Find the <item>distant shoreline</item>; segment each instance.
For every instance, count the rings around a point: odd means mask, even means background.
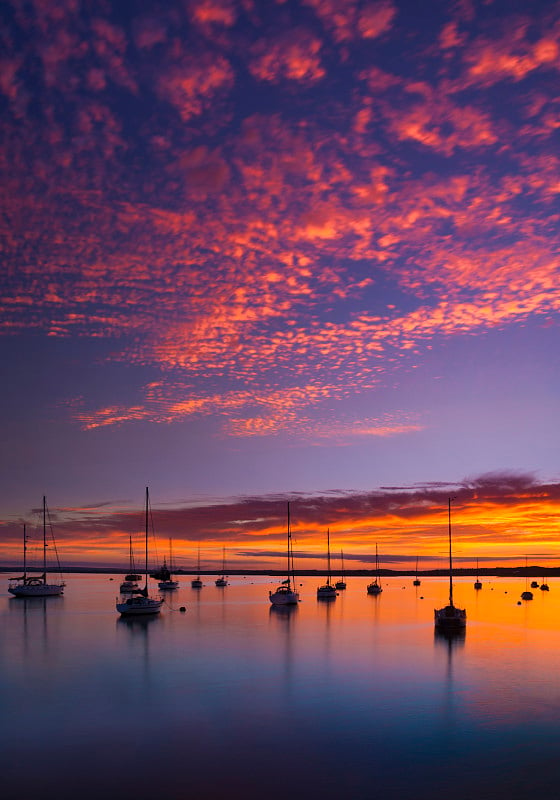
[[[524,567],[487,567],[478,569],[466,568],[458,568],[453,570],[454,577],[473,577],[477,576],[488,577],[533,577],[538,578],[560,576],[560,567],[522,566]],[[375,569],[363,570],[344,570],[344,576],[348,578],[353,577],[371,577],[377,574],[381,577],[438,577],[448,577],[449,573],[448,569],[417,570],[401,570],[379,569],[378,574]],[[61,570],[63,574],[92,574],[125,575],[129,570],[125,568],[93,567],[66,567]],[[286,573],[282,570],[250,570],[231,569],[227,571],[227,576],[256,576],[285,577]],[[177,576],[213,576],[222,574],[222,570],[190,570],[178,569],[172,573]],[[320,577],[329,575],[326,570],[294,570],[294,577]],[[0,573],[22,573],[22,566],[0,566]],[[42,574],[42,570],[36,569],[27,569],[28,573]],[[333,570],[330,575],[338,577],[340,572]],[[54,569],[51,573],[59,574]]]

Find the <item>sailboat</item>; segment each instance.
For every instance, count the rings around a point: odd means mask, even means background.
[[[23,554],[24,560],[22,576],[11,578],[9,584],[8,591],[16,597],[36,597],[59,596],[63,594],[65,585],[63,579],[58,583],[47,583],[47,570],[46,551],[47,547],[46,528],[47,512],[46,497],[43,495],[43,571],[42,575],[29,577],[27,574],[27,567],[26,558],[27,544],[26,529],[24,525],[23,542]],[[51,530],[51,534],[56,554],[56,544]],[[60,572],[60,566],[57,553],[57,560]]]
[[[453,601],[453,582],[452,553],[451,520],[451,498],[448,498],[448,527],[449,549],[449,601],[448,605],[440,609],[434,609],[434,620],[436,628],[442,631],[453,631],[465,629],[467,619],[466,610],[455,607]]]
[[[132,536],[129,536],[129,573],[125,576],[125,580],[120,584],[120,593],[135,593],[138,589],[138,582],[141,578],[141,575],[137,574],[135,567],[132,546]]]
[[[549,587],[545,580],[544,575],[543,577],[543,581],[540,586],[540,590],[543,591],[549,591]]]
[[[293,556],[290,512],[290,505],[288,502],[287,541],[287,578],[278,586],[274,592],[269,591],[269,599],[272,604],[276,606],[284,606],[297,605],[299,601],[299,594],[295,589],[295,580],[293,564]]]
[[[343,552],[341,549],[341,579],[335,583],[335,588],[338,590],[346,590],[346,583],[344,579],[344,559]]]
[[[533,598],[533,593],[529,590],[528,586],[527,563],[527,555],[525,558],[526,580],[526,586],[525,591],[523,591],[521,595],[521,599],[526,600],[532,600]]]
[[[149,508],[149,490],[146,486],[145,507],[145,585],[143,589],[138,589],[137,594],[121,602],[117,598],[116,609],[122,616],[129,616],[152,615],[160,613],[163,600],[148,597],[148,532]]]
[[[225,573],[225,546],[223,550],[222,573],[220,577],[215,580],[215,585],[219,587],[224,587],[228,585],[228,582]]]
[[[198,554],[197,573],[197,577],[191,580],[191,587],[196,589],[200,589],[203,587],[203,583],[200,577],[200,546],[198,546]]]
[[[413,582],[413,586],[419,586],[421,585],[421,581],[418,577],[418,555],[416,558],[416,563],[415,578]]]
[[[375,558],[376,564],[376,573],[374,581],[367,585],[367,594],[378,595],[383,591],[380,580],[379,573],[378,547],[376,542],[376,554]]]
[[[172,541],[170,537],[169,542],[169,569],[164,558],[162,573],[165,569],[164,577],[159,581],[158,586],[160,590],[174,590],[178,588],[179,582],[172,579],[171,568],[172,570]]]
[[[479,579],[479,561],[477,557],[476,566],[476,580],[474,584],[474,589],[479,591],[482,587],[482,583]]]
[[[328,527],[327,532],[327,582],[317,588],[317,599],[334,599],[337,595],[336,588],[331,583],[331,572],[330,549],[330,530]]]

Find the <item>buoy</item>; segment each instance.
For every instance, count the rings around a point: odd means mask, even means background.
[[[186,611],[186,607],[185,606],[181,606],[179,610],[181,611],[179,612],[184,612]]]

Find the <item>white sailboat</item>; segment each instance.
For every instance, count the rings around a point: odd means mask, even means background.
[[[149,490],[146,486],[145,515],[145,585],[143,589],[138,589],[136,594],[121,602],[117,598],[116,609],[122,616],[139,616],[159,614],[164,600],[148,597],[148,530],[149,508]]]
[[[418,555],[416,558],[416,563],[415,578],[413,582],[413,586],[417,586],[416,587],[421,585],[421,581],[418,577]]]
[[[467,617],[465,609],[460,609],[454,606],[453,599],[453,582],[451,525],[451,498],[448,498],[448,527],[449,549],[449,601],[448,605],[440,609],[434,609],[434,617],[435,627],[442,631],[453,631],[465,629]]]
[[[327,532],[327,582],[317,588],[317,599],[326,600],[335,599],[337,595],[336,588],[331,583],[331,572],[330,549],[330,530],[328,527]]]
[[[158,583],[159,589],[166,591],[178,589],[179,582],[173,579],[171,573],[173,561],[172,558],[172,539],[169,537],[169,569],[164,558],[164,564],[161,573],[163,577]]]
[[[203,587],[203,583],[200,577],[200,546],[198,546],[198,550],[197,577],[191,580],[191,587],[196,589],[200,589]]]
[[[132,536],[129,536],[129,571],[124,580],[120,585],[120,590],[121,594],[134,593],[138,591],[138,582],[141,578],[141,575],[137,574],[134,561],[132,546]]]
[[[367,594],[378,595],[383,591],[381,584],[379,572],[378,546],[376,542],[376,554],[375,558],[376,562],[376,574],[373,582],[369,583],[367,587]]]
[[[341,579],[335,583],[335,588],[338,590],[344,590],[347,588],[345,580],[344,567],[344,557],[342,549],[341,552]]]
[[[227,578],[225,574],[225,546],[223,549],[222,572],[221,576],[215,580],[215,585],[218,587],[224,587],[228,585]]]
[[[276,606],[290,606],[297,605],[299,601],[299,594],[295,589],[295,579],[293,565],[293,556],[290,512],[290,504],[288,504],[287,541],[287,577],[274,592],[269,591],[269,599],[272,604]]]
[[[27,576],[27,563],[26,559],[27,543],[26,530],[24,525],[23,544],[23,555],[24,559],[23,570],[23,575],[18,577],[10,578],[9,583],[8,591],[16,597],[36,597],[59,596],[63,594],[65,585],[63,580],[57,583],[49,583],[47,580],[47,568],[46,551],[47,547],[46,528],[47,512],[46,497],[43,495],[43,574],[36,576]],[[55,553],[56,553],[56,545],[51,527],[51,537],[53,541]],[[59,570],[60,572],[60,564],[58,563]]]

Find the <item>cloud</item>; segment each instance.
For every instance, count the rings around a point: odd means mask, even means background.
[[[192,562],[198,544],[202,545],[209,561],[221,554],[221,546],[227,546],[233,560],[250,568],[252,558],[274,567],[275,556],[282,553],[286,532],[287,503],[290,502],[294,547],[307,560],[315,558],[319,567],[324,556],[324,536],[326,528],[330,528],[331,538],[357,566],[370,564],[375,543],[397,563],[419,553],[426,559],[442,557],[446,553],[448,496],[452,497],[454,539],[457,557],[467,561],[476,558],[494,560],[522,558],[526,553],[553,556],[558,553],[556,523],[560,501],[560,483],[541,482],[532,475],[505,471],[470,477],[456,484],[436,483],[350,493],[296,494],[230,499],[159,506],[152,498],[152,513],[156,534],[162,542],[172,535],[178,559]],[[88,562],[126,561],[129,534],[139,539],[143,524],[142,510],[129,502],[94,501],[87,507],[50,509],[60,552]],[[10,521],[5,519],[0,524],[2,543],[0,556],[4,562],[15,559],[20,546],[23,520]]]
[[[210,107],[216,96],[229,90],[233,84],[235,76],[232,66],[224,56],[207,51],[191,56],[185,56],[180,63],[170,68],[159,77],[158,86],[160,95],[175,107],[183,121],[188,121]]]
[[[0,291],[2,333],[106,340],[109,360],[144,366],[154,373],[127,403],[112,394],[64,406],[85,429],[150,420],[164,424],[205,416],[221,419],[223,436],[250,437],[288,433],[320,441],[384,435],[413,435],[425,422],[420,415],[385,417],[375,408],[362,418],[345,418],[343,400],[375,396],[378,388],[394,385],[401,365],[413,365],[446,337],[472,336],[557,314],[559,310],[557,201],[560,190],[560,164],[553,145],[558,115],[557,69],[558,13],[507,15],[491,29],[474,5],[457,4],[428,21],[429,45],[395,4],[334,0],[270,4],[266,12],[248,4],[203,0],[173,5],[155,17],[130,9],[117,18],[99,8],[94,15],[72,4],[17,7],[17,24],[3,33],[6,53],[0,88],[7,102],[0,194],[4,273]],[[408,42],[402,59],[385,59],[383,47],[399,47]],[[507,81],[507,101],[495,92]]]
[[[292,29],[287,33],[272,40],[265,40],[258,43],[253,49],[253,57],[249,65],[251,73],[257,78],[262,81],[278,82],[285,79],[306,83],[314,83],[322,79],[325,75],[325,69],[321,66],[320,53],[322,45],[322,41],[304,29]]]

